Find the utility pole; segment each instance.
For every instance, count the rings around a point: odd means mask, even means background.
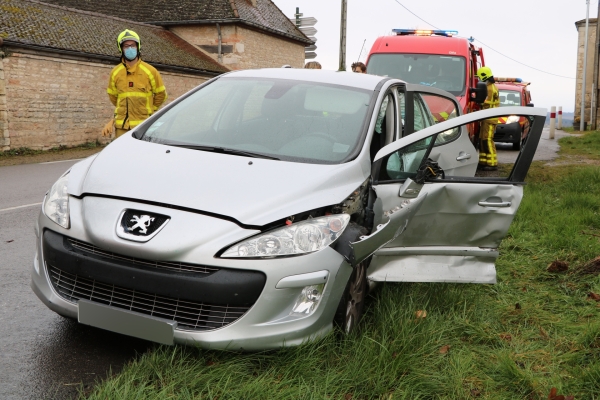
[[[346,38],[347,16],[347,0],[341,0],[341,16],[340,39],[340,46],[339,63],[339,67],[338,71],[346,71]]]
[[[584,49],[583,70],[583,74],[581,96],[582,94],[581,103],[580,128],[580,132],[584,130],[585,114],[585,93],[586,89],[587,57],[588,40],[589,20],[589,10],[590,0],[586,0],[587,7],[586,16],[585,40]]]

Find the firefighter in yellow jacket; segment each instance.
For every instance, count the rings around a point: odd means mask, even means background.
[[[119,34],[117,42],[121,55],[121,63],[111,70],[107,91],[110,100],[116,108],[114,114],[114,123],[117,138],[142,122],[151,115],[163,104],[167,97],[166,90],[159,72],[149,64],[141,60],[140,55],[141,42],[138,34],[131,30],[126,30]]]
[[[498,170],[497,153],[494,141],[495,126],[499,123],[497,118],[483,120],[480,129],[479,168],[487,171]],[[499,95],[491,69],[488,67],[482,67],[476,72],[479,79],[487,84],[487,97],[485,101],[482,105],[482,109],[486,109],[499,107]]]

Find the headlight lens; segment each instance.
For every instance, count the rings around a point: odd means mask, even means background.
[[[339,238],[350,221],[350,216],[346,214],[339,214],[302,221],[294,224],[265,233],[239,243],[226,250],[220,257],[250,258],[271,257],[304,254],[317,251],[329,245]]]
[[[57,180],[52,187],[46,197],[43,208],[46,216],[54,222],[63,227],[68,229],[70,225],[69,212],[69,198],[67,190],[68,186],[68,176],[69,172],[68,172]]]
[[[507,118],[507,124],[518,122],[519,122],[519,116],[512,115]]]

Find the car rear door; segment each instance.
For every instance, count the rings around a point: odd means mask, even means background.
[[[495,263],[500,243],[505,236],[519,207],[523,194],[524,179],[530,166],[541,135],[546,113],[545,109],[526,107],[505,107],[476,112],[440,123],[397,141],[381,149],[376,156],[372,171],[373,187],[377,197],[374,207],[376,227],[372,233],[355,243],[355,263],[373,254],[367,276],[373,281],[404,282],[449,282],[492,283],[496,281]],[[511,168],[503,167],[504,175],[482,173],[477,176],[450,176],[443,173],[446,166],[441,158],[439,164],[432,161],[430,156],[436,148],[444,154],[446,144],[443,139],[471,123],[506,115],[518,115],[528,117],[532,122],[530,137],[519,153]]]

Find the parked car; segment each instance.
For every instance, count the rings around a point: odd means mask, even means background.
[[[494,142],[513,143],[513,150],[519,150],[527,138],[530,127],[528,118],[513,115],[500,118],[494,134]],[[500,107],[523,106],[528,106],[532,107],[530,90],[528,90],[529,82],[523,82],[518,78],[496,78],[496,85],[499,92],[500,102]]]
[[[442,90],[371,75],[295,69],[243,70],[222,75],[187,93],[97,154],[78,163],[58,179],[46,195],[36,227],[37,249],[32,270],[32,289],[51,310],[88,325],[157,342],[194,344],[207,348],[253,350],[295,345],[325,335],[337,324],[345,333],[353,330],[360,318],[370,282],[443,282],[494,283],[498,246],[506,233],[522,199],[522,185],[540,137],[547,110],[527,107],[498,108],[460,116],[460,107],[454,95]],[[468,125],[483,119],[501,117],[504,113],[527,116],[533,123],[529,139],[508,178],[475,177],[478,156],[468,137]],[[452,105],[458,116],[436,124],[426,106],[426,97],[434,96]]]

